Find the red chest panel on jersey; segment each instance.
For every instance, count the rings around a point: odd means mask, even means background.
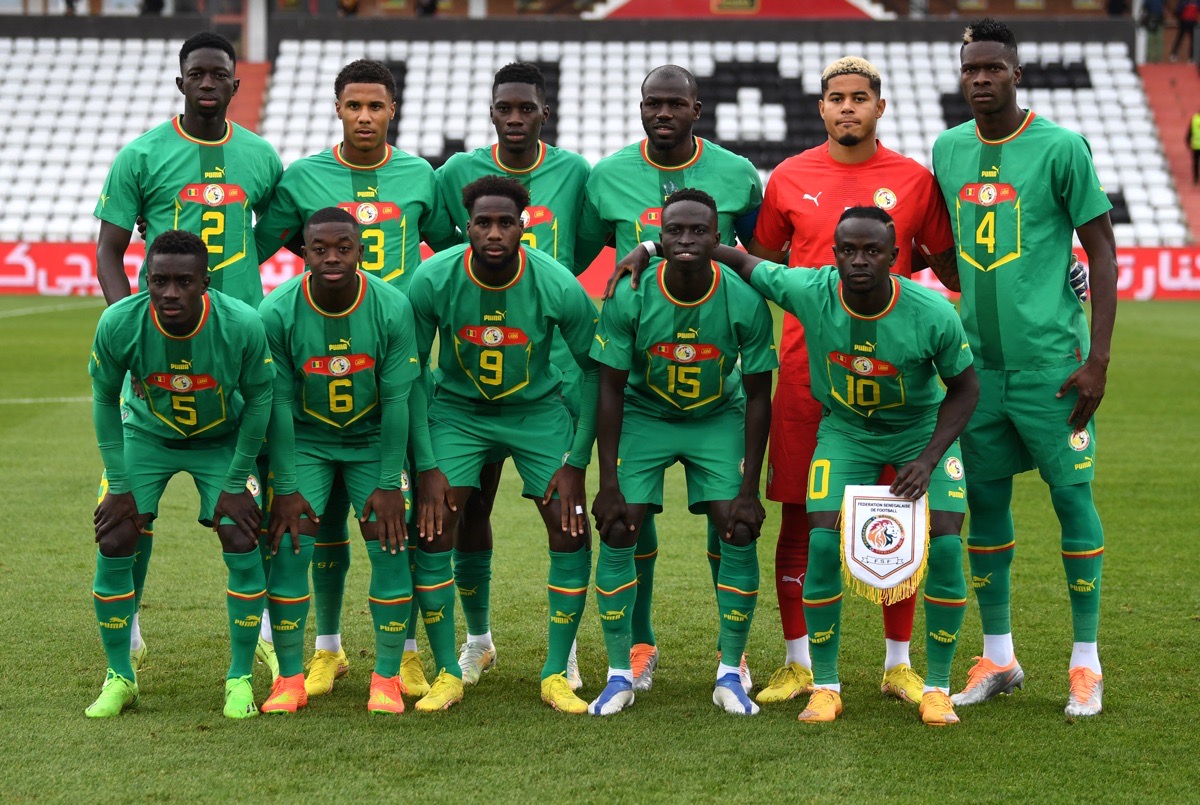
[[[344,355],[312,357],[306,360],[304,364],[304,370],[306,374],[336,377],[344,376],[371,369],[375,366],[375,359],[365,354],[348,354]]]
[[[217,380],[208,374],[195,375],[172,373],[153,373],[144,381],[150,385],[172,392],[183,393],[193,391],[200,391],[217,387]]]
[[[402,210],[393,202],[342,202],[337,205],[339,209],[345,210],[353,216],[359,224],[365,226],[389,220],[399,220],[402,216]]]
[[[521,329],[492,325],[486,326],[465,326],[458,331],[458,337],[464,341],[478,346],[494,348],[517,345],[522,346],[528,343],[529,338]]]
[[[233,184],[219,184],[213,183],[205,184],[197,183],[186,185],[181,191],[179,196],[182,201],[189,203],[196,203],[214,207],[243,203],[246,199],[246,193],[240,186]]]

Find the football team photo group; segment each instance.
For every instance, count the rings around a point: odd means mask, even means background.
[[[488,109],[496,144],[454,154],[440,168],[389,143],[398,85],[387,63],[362,58],[343,65],[329,89],[342,140],[285,168],[274,145],[227,116],[239,86],[237,51],[218,33],[196,33],[178,51],[182,113],[124,145],[99,189],[96,270],[105,298],[87,360],[98,449],[93,598],[99,643],[88,656],[95,701],[66,702],[73,718],[110,719],[149,699],[163,712],[176,707],[165,678],[142,676],[162,646],[143,637],[170,614],[154,608],[155,541],[214,537],[226,570],[227,652],[192,655],[226,678],[210,695],[228,720],[303,712],[371,668],[365,712],[410,720],[470,718],[474,690],[504,683],[490,673],[511,650],[493,593],[515,583],[498,560],[518,541],[547,546],[539,668],[527,691],[558,713],[638,719],[672,693],[661,681],[679,616],[654,589],[659,549],[692,557],[705,609],[712,706],[732,717],[781,709],[805,724],[841,721],[863,707],[863,687],[841,685],[858,653],[839,666],[844,634],[868,625],[872,682],[910,716],[897,729],[963,725],[1026,685],[1019,651],[1055,652],[1059,668],[1038,678],[1070,720],[1099,716],[1106,684],[1098,644],[1105,539],[1093,495],[1098,437],[1094,417],[1104,398],[1117,308],[1117,249],[1110,209],[1087,139],[1024,105],[1019,45],[1009,25],[986,17],[962,26],[957,81],[972,118],[938,135],[929,168],[878,139],[889,77],[852,51],[824,65],[817,108],[828,139],[781,162],[765,182],[748,159],[695,131],[706,89],[687,68],[666,62],[646,73],[634,108],[646,136],[595,163],[542,139],[556,103],[537,64],[516,60],[495,72]],[[1057,521],[1058,582],[1042,596],[1013,589],[1015,476],[1035,470]],[[169,480],[180,473],[195,482],[199,526],[158,514]],[[1038,609],[1052,595],[1070,613],[1014,642],[1014,610]],[[282,249],[301,258],[304,270],[265,294],[260,266]],[[602,299],[592,299],[579,279],[608,246],[617,258]],[[498,512],[516,497],[535,527],[510,534]],[[125,273],[126,254],[140,231],[147,245],[135,288]],[[752,631],[776,656],[752,676],[747,648]],[[343,639],[343,617],[369,621],[374,644]],[[669,539],[667,523],[691,518],[706,538]],[[370,568],[365,602],[346,579],[352,562]],[[855,593],[871,601],[873,620],[849,617]],[[681,463],[687,501],[664,479]],[[955,300],[913,278],[933,275]],[[1072,256],[1076,238],[1088,272]]]

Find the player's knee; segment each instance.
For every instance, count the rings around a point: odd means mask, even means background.
[[[737,523],[730,533],[722,534],[721,539],[724,542],[737,547],[746,547],[752,544],[758,536],[748,525],[741,523]]]
[[[573,553],[578,551],[587,547],[588,541],[586,532],[582,534],[571,535],[569,531],[564,532],[560,531],[551,531],[549,535],[549,550],[561,553]]]
[[[257,543],[238,528],[233,526],[222,526],[217,529],[223,552],[234,554],[242,554],[257,550]]]
[[[611,548],[623,549],[633,547],[637,544],[637,532],[629,529],[624,522],[619,522],[609,527],[601,536],[602,541]]]
[[[138,540],[138,530],[129,523],[122,523],[99,538],[97,542],[99,552],[106,557],[126,557],[134,555]]]
[[[943,511],[933,511],[930,515],[930,527],[933,535],[960,535],[965,518],[963,513]]]
[[[836,530],[838,526],[838,512],[822,511],[810,511],[808,514],[809,529],[829,529]]]

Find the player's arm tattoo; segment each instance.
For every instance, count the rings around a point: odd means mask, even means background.
[[[955,292],[961,292],[961,286],[958,273],[957,257],[955,247],[951,248],[939,253],[926,256],[921,253],[919,249],[913,249],[914,262],[913,267],[914,274],[918,269],[916,263],[919,256],[925,257],[925,261],[943,285],[949,290]]]

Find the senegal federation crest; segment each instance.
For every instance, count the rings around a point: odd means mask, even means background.
[[[259,496],[261,489],[258,479],[253,475],[249,475],[245,485],[248,492],[255,497]]]
[[[990,206],[996,203],[999,195],[998,191],[995,185],[988,183],[981,186],[978,193],[979,203],[984,206]]]
[[[845,489],[842,514],[842,540],[843,572],[846,583],[855,593],[876,603],[894,603],[908,597],[919,589],[927,567],[928,541],[928,505],[926,496],[913,500],[893,496],[887,486],[871,486],[848,485]]]
[[[400,479],[400,489],[405,492],[410,491],[410,482],[408,473],[402,469]]]
[[[489,326],[482,330],[481,339],[485,345],[493,347],[501,345],[504,341],[504,333],[499,327]]]
[[[1075,451],[1080,452],[1086,449],[1090,444],[1090,434],[1085,430],[1071,433],[1068,440],[1070,447]]]
[[[674,356],[675,360],[681,363],[688,363],[694,360],[696,356],[696,348],[690,344],[677,344],[674,350]]]
[[[893,209],[896,205],[898,200],[894,191],[884,187],[877,190],[873,197],[873,202],[875,206],[886,211]]]
[[[874,369],[874,365],[872,360],[866,357],[860,356],[855,356],[851,363],[851,368],[856,374],[863,375],[869,375]]]
[[[962,462],[958,457],[953,456],[946,458],[944,464],[944,469],[946,474],[951,480],[956,481],[962,480],[964,473]]]
[[[331,374],[335,376],[341,376],[347,374],[352,366],[349,359],[343,356],[335,356],[329,359],[328,367]]]
[[[379,217],[379,212],[377,206],[369,202],[359,203],[355,211],[355,217],[361,225],[369,225],[377,221]]]
[[[203,197],[206,203],[211,206],[220,206],[225,198],[225,191],[220,185],[214,184],[208,184],[203,191]]]
[[[520,221],[522,228],[526,228],[530,225],[531,217],[528,209],[524,209],[526,210],[522,210],[520,217]]]
[[[193,380],[187,375],[178,374],[172,376],[169,381],[172,389],[179,392],[186,392],[191,390],[193,386]]]

